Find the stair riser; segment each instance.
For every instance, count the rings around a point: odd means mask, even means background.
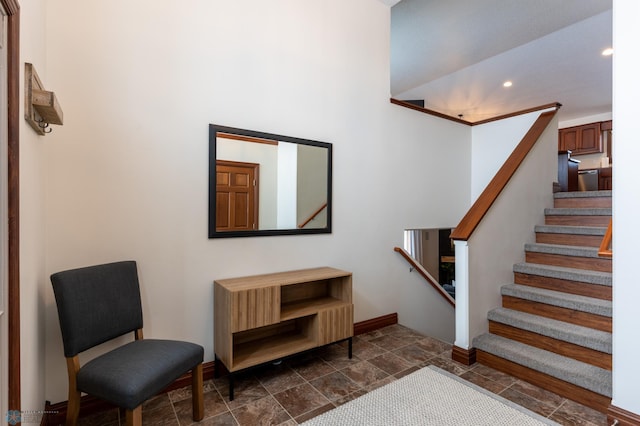
[[[555,254],[532,252],[526,252],[525,256],[526,262],[530,263],[559,266],[580,269],[605,272],[612,272],[612,264],[610,258],[595,258],[574,256],[570,256]]]
[[[540,288],[557,291],[605,300],[612,301],[612,288],[608,286],[599,285],[561,279],[521,273],[514,273],[514,283]]]
[[[502,306],[506,308],[528,313],[591,328],[611,333],[612,331],[612,322],[611,318],[557,306],[549,305],[544,303],[527,300],[511,296],[502,296]]]
[[[605,353],[549,337],[533,332],[497,322],[489,321],[489,332],[516,341],[568,357],[608,370],[612,370],[612,358],[610,354]]]
[[[479,363],[506,373],[554,393],[582,404],[594,409],[602,413],[606,413],[611,402],[611,398],[596,393],[548,375],[499,357],[481,350],[477,350],[477,360]]]
[[[584,226],[607,227],[612,216],[604,215],[547,215],[545,218],[545,224],[548,225],[575,226]]]
[[[560,234],[555,233],[536,233],[536,243],[579,246],[594,247],[600,247],[603,237],[604,236],[592,235]]]
[[[536,243],[563,246],[566,248],[526,245],[531,251],[525,251],[526,263],[556,266],[588,271],[612,272],[611,258],[593,257],[596,251],[577,247],[599,248],[602,241],[602,235],[589,235],[594,231],[587,229],[548,229],[536,227],[540,231],[558,231],[563,232],[536,232]],[[585,303],[571,303],[560,297],[528,294],[523,288],[508,286],[502,290],[518,296],[502,295],[502,307],[509,309],[609,333],[612,333],[612,322],[606,302],[592,305]],[[612,358],[610,354],[527,330],[526,328],[538,329],[539,325],[527,325],[525,320],[516,315],[513,319],[515,325],[522,321],[522,328],[493,320],[489,320],[489,332],[496,336],[513,341],[513,345],[528,345],[535,355],[538,349],[573,360],[560,361],[554,358],[559,364],[547,371],[554,371],[566,362],[570,369],[583,370],[575,361],[612,372]],[[539,363],[519,360],[521,356],[527,357],[521,348],[517,350],[495,351],[515,361],[477,349],[475,353],[478,362],[516,377],[604,413],[609,409],[611,398],[517,363],[521,362],[534,366]],[[527,286],[608,301],[612,301],[612,289],[610,285],[591,284],[580,280],[610,283],[599,274],[542,270],[538,268],[526,268],[531,274],[514,272],[514,284]],[[592,211],[545,210],[545,225],[607,228],[611,219],[609,210]],[[573,198],[554,198],[554,207],[560,209],[611,209],[612,203],[611,197],[577,197]],[[575,309],[556,306],[549,303],[556,303],[594,311],[606,315],[599,315]],[[603,383],[599,386],[591,386],[587,380],[587,387],[606,393],[610,383]],[[478,343],[479,347],[493,348],[492,340],[480,339]],[[579,379],[565,373],[558,375],[577,383],[583,383]],[[495,319],[509,323],[510,314],[504,317],[496,311]],[[561,324],[557,324],[558,332],[543,333],[554,335],[563,335]],[[594,374],[600,380],[600,371],[586,370]],[[537,273],[554,275],[566,278],[546,277]],[[525,299],[525,297],[546,300],[541,302]],[[602,342],[596,345],[594,340],[594,347],[603,347]],[[542,253],[537,251],[549,251],[552,253]]]
[[[588,197],[586,198],[560,198],[554,199],[554,207],[557,208],[612,208],[612,197]]]

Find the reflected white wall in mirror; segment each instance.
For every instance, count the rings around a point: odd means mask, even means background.
[[[278,161],[277,168],[278,172],[277,176],[278,188],[276,196],[277,200],[277,229],[295,228],[298,222],[297,207],[298,190],[297,185],[297,172],[298,168],[297,153],[297,145],[284,142],[279,142],[277,146],[278,156]]]
[[[329,158],[326,154],[326,150],[321,147],[305,145],[298,145],[298,170],[303,170],[305,173],[298,173],[297,178],[297,184],[299,188],[304,188],[304,190],[299,190],[297,199],[298,225],[301,225],[304,221],[309,220],[305,227],[314,228],[323,228],[327,226],[327,208],[322,206],[327,204],[327,184],[328,178],[327,174],[330,169],[328,162]]]

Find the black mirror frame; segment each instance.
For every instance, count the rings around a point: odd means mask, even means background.
[[[208,224],[208,235],[209,239],[216,238],[246,237],[263,236],[292,235],[324,234],[332,232],[332,144],[313,140],[292,137],[225,126],[209,124],[209,201]],[[229,133],[249,137],[267,139],[326,148],[328,157],[327,168],[327,223],[326,227],[320,228],[274,229],[237,231],[216,231],[216,141],[218,132]]]

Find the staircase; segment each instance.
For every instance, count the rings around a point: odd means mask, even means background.
[[[554,208],[545,210],[545,224],[535,227],[536,243],[525,245],[525,262],[514,265],[514,283],[501,287],[502,306],[488,312],[489,332],[473,339],[477,361],[605,413],[610,405],[612,389],[611,368],[612,294],[611,259],[598,257],[598,249],[611,217],[611,191],[591,191],[587,192],[562,192],[554,194]]]

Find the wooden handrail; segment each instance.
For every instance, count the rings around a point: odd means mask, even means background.
[[[397,105],[431,115],[448,120],[456,122],[462,124],[471,125],[474,123],[458,118],[454,117],[432,110],[421,107],[408,102],[403,101],[392,98],[390,98],[390,102]]]
[[[399,247],[395,247],[394,250],[407,260],[410,264],[438,293],[440,293],[451,306],[455,307],[455,301],[444,289],[428,272],[424,267],[417,262],[415,260],[408,252],[403,249]]]
[[[546,104],[513,112],[502,115],[497,116],[473,122],[472,126],[484,124],[505,119],[538,111],[545,110],[550,108],[554,108],[558,109],[563,105],[557,102]]]
[[[611,219],[606,232],[604,236],[601,244],[599,248],[598,255],[602,257],[612,257],[611,240],[612,242],[612,219]]]
[[[393,98],[389,98],[391,103],[421,112],[427,114],[459,123],[471,126],[479,125],[501,120],[512,117],[546,109],[553,108],[559,109],[562,105],[557,102],[550,103],[505,114],[473,122],[458,118],[433,110],[429,109],[404,101]]]
[[[326,202],[313,213],[304,221],[300,224],[299,223],[298,228],[303,228],[312,220],[324,209],[327,207],[327,203]]]
[[[272,145],[278,145],[279,143],[277,140],[261,138],[257,137],[240,135],[224,132],[217,132],[217,137],[220,137],[228,139],[257,143]]]
[[[549,111],[541,114],[487,186],[451,234],[450,238],[456,240],[467,241],[504,188],[547,127],[557,112],[557,108],[555,111]]]

